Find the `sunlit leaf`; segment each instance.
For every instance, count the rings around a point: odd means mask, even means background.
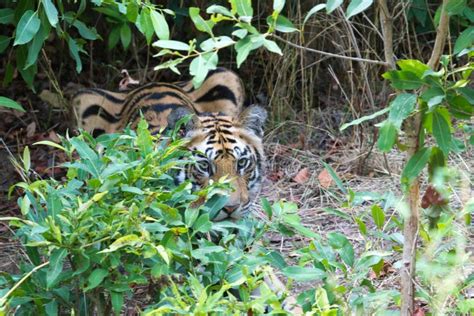
[[[351,1],[346,11],[346,18],[349,19],[349,18],[362,12],[372,5],[373,1],[374,0],[351,0]]]
[[[0,96],[0,107],[4,107],[14,109],[23,112],[25,112],[24,108],[18,103],[15,101],[11,99],[6,97]]]
[[[41,23],[40,19],[38,17],[37,12],[33,12],[32,10],[25,11],[17,25],[15,33],[15,40],[13,45],[19,45],[27,43],[32,40],[38,31],[40,27]]]

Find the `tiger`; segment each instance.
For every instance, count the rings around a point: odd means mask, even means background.
[[[209,73],[200,88],[194,89],[189,82],[181,82],[173,84],[156,82],[143,85],[126,92],[114,92],[94,88],[81,90],[71,99],[79,118],[79,127],[94,134],[118,132],[128,126],[136,128],[142,115],[147,122],[151,133],[159,133],[162,129],[174,127],[179,120],[190,113],[193,117],[185,126],[184,137],[188,140],[186,146],[191,152],[195,162],[180,170],[177,176],[177,183],[189,180],[194,188],[204,187],[212,181],[217,181],[225,176],[229,179],[231,191],[225,205],[213,220],[217,221],[228,220],[234,221],[247,216],[251,210],[251,206],[261,187],[265,159],[262,142],[264,125],[267,118],[267,111],[259,105],[250,105],[244,109],[243,105],[245,96],[241,80],[232,72],[218,67],[217,71]]]
[[[246,98],[243,83],[239,76],[229,69],[220,67],[210,71],[200,87],[196,89],[191,80],[176,82],[171,84],[165,83],[150,83],[143,85],[129,85],[133,88],[126,91],[114,92],[97,88],[80,89],[72,98],[72,102],[76,124],[80,128],[90,132],[95,136],[105,133],[110,133],[121,129],[130,122],[123,106],[132,94],[140,93],[139,97],[147,99],[139,99],[140,104],[172,104],[175,100],[178,104],[182,104],[181,99],[194,102],[196,112],[202,113],[219,111],[235,117],[241,112]],[[166,127],[165,119],[174,107],[166,106],[161,108],[156,108],[148,114],[152,121],[154,113],[160,113],[159,118],[163,121],[159,122],[159,127]],[[166,99],[156,101],[158,95]],[[132,110],[135,105],[131,104]]]

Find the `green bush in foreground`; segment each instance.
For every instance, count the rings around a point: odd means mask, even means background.
[[[225,203],[226,183],[218,183],[196,192],[191,192],[189,183],[175,184],[172,174],[175,169],[183,166],[189,153],[182,149],[183,141],[166,138],[158,139],[149,134],[146,123],[142,121],[137,132],[127,131],[123,134],[105,135],[95,140],[86,133],[64,141],[62,146],[55,144],[66,152],[71,161],[64,165],[67,169],[67,180],[62,183],[52,180],[41,180],[16,184],[26,192],[18,202],[25,219],[12,218],[10,223],[24,246],[28,257],[21,265],[23,275],[15,276],[3,274],[0,279],[3,312],[15,310],[18,315],[36,313],[51,315],[74,311],[76,315],[92,314],[94,310],[101,315],[120,312],[128,300],[142,300],[141,308],[149,304],[151,309],[181,313],[219,311],[224,312],[253,309],[262,312],[270,304],[275,311],[280,309],[280,297],[272,293],[261,281],[268,269],[264,251],[251,254],[245,252],[263,232],[263,225],[250,221],[235,224],[228,222],[212,223],[211,218]],[[259,287],[263,294],[258,300],[250,300],[250,293]],[[29,159],[26,151],[24,159],[25,170],[29,169]]]
[[[356,220],[363,238],[358,252],[354,248],[353,242],[339,232],[328,232],[324,238],[302,225],[295,203],[280,202],[270,205],[265,199],[261,202],[268,219],[257,220],[249,218],[238,222],[213,222],[212,218],[225,203],[228,186],[225,179],[199,191],[191,192],[189,183],[176,184],[173,177],[175,170],[191,162],[190,153],[183,149],[184,140],[175,140],[175,132],[169,137],[151,137],[145,122],[141,122],[136,133],[127,129],[123,134],[104,135],[94,140],[87,132],[73,138],[63,139],[62,145],[46,142],[39,143],[62,149],[68,156],[66,181],[40,180],[30,182],[26,174],[30,167],[29,152],[26,148],[23,157],[24,182],[17,184],[25,193],[18,201],[23,217],[0,218],[9,221],[26,253],[20,265],[20,275],[0,274],[0,315],[119,314],[129,307],[149,315],[177,314],[182,315],[231,315],[275,313],[292,314],[282,309],[286,292],[267,279],[279,270],[291,282],[317,282],[297,296],[297,304],[310,315],[396,315],[400,297],[397,285],[381,287],[381,272],[388,264],[400,269],[399,252],[403,241],[399,232],[401,218],[395,214],[386,217],[384,213],[393,208],[401,212],[400,199],[390,192],[384,195],[365,192],[354,192],[333,175],[338,189],[349,196],[345,211],[333,210],[332,214],[349,221]],[[465,235],[453,233],[460,216],[472,211],[472,201],[469,208],[458,214],[443,214],[438,224],[444,229],[431,232],[427,224],[423,226],[424,245],[420,245],[419,277],[424,290],[417,296],[435,311],[442,303],[445,311],[461,314],[471,310],[473,301],[467,297],[466,289],[473,284],[466,267]],[[295,252],[298,265],[290,265],[281,253],[265,249],[265,232],[276,232],[286,236],[300,236],[304,239]],[[368,201],[379,204],[353,218],[349,215],[354,207]],[[451,276],[451,287],[428,287],[441,281]],[[372,230],[367,226],[370,216],[376,225]]]

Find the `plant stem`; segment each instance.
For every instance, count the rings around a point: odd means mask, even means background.
[[[393,25],[392,23],[393,19],[388,7],[386,0],[378,0],[379,8],[380,19],[382,28],[383,39],[384,43],[384,51],[385,61],[389,66],[390,68],[395,69],[394,55],[393,48]]]
[[[419,227],[419,211],[420,189],[420,182],[418,176],[410,186],[408,192],[408,203],[410,212],[404,223],[404,244],[402,260],[403,264],[401,271],[401,316],[414,315],[414,285],[413,280],[415,279],[416,251],[417,236]],[[430,68],[435,69],[443,52],[449,25],[449,17],[446,11],[446,7],[448,0],[443,0],[441,12],[441,17],[436,36],[434,48],[428,64]],[[415,115],[408,119],[406,127],[408,151],[407,152],[407,161],[416,153],[420,146],[420,139],[419,134],[421,129],[422,111],[417,111]]]
[[[340,55],[332,53],[314,49],[307,47],[302,46],[291,42],[275,34],[271,34],[271,36],[289,45],[290,46],[310,52],[316,53],[327,56],[343,59],[356,61],[370,63],[385,66],[387,65],[387,63],[383,61],[367,59],[363,58]]]
[[[5,302],[8,297],[25,281],[35,272],[42,268],[46,266],[51,262],[47,261],[39,265],[34,268],[19,280],[4,296],[0,298],[0,304],[1,306],[3,302]]]

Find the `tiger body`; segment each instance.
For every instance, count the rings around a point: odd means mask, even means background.
[[[165,83],[150,83],[136,87],[130,91],[120,92],[112,92],[104,89],[92,88],[80,90],[71,100],[77,117],[78,127],[90,132],[96,136],[102,133],[110,133],[121,130],[130,123],[133,129],[136,125],[141,111],[155,133],[168,125],[168,116],[176,109],[183,107],[188,108],[198,114],[208,112],[220,112],[234,117],[241,112],[245,97],[243,85],[239,77],[233,72],[224,68],[218,68],[209,73],[207,77],[200,87],[195,89],[191,81],[177,82],[173,84]]]
[[[181,181],[190,180],[194,187],[202,187],[225,176],[229,179],[232,190],[225,206],[213,220],[238,219],[249,213],[251,203],[260,189],[264,165],[264,157],[262,141],[263,133],[263,125],[266,119],[266,111],[259,106],[251,106],[243,110],[243,105],[245,97],[242,82],[236,74],[220,67],[216,71],[210,73],[199,89],[194,89],[190,81],[172,84],[164,83],[149,83],[126,92],[112,92],[100,89],[87,89],[79,91],[72,101],[78,115],[79,127],[96,135],[102,133],[113,133],[121,130],[130,124],[131,128],[136,127],[142,115],[147,122],[152,133],[158,133],[161,129],[174,126],[179,119],[188,114],[194,114],[193,118],[186,126],[187,146],[197,162],[180,171],[177,180]]]

